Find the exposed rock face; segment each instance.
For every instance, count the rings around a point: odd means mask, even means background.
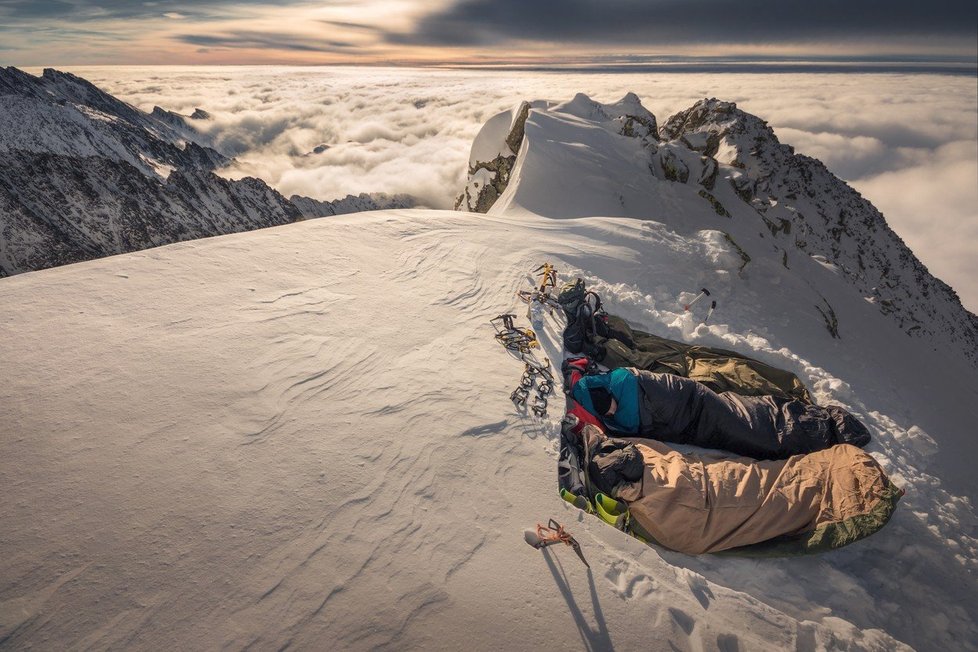
[[[164,182],[143,173],[127,162],[97,157],[77,157],[55,154],[16,151],[4,153],[0,176],[0,269],[6,275],[158,246],[174,242],[289,223],[301,217],[298,208],[257,178],[230,182],[206,170],[182,169],[173,171]]]
[[[178,115],[158,108],[151,114],[146,114],[100,90],[89,82],[70,74],[47,69],[41,77],[35,77],[14,68],[0,68],[0,153],[15,150],[83,157],[97,157],[126,162],[146,174],[164,178],[171,168],[214,169],[228,164],[231,160],[207,146]]]
[[[955,292],[945,283],[932,276],[897,234],[891,230],[880,211],[816,159],[795,153],[793,148],[780,142],[766,122],[737,108],[733,103],[708,98],[671,117],[661,129],[662,137],[712,158],[724,171],[728,181],[742,201],[754,208],[773,236],[781,240],[786,250],[796,249],[813,256],[821,256],[837,266],[866,298],[880,306],[880,311],[890,315],[909,334],[916,337],[943,332],[963,345],[972,361],[978,361],[978,318],[963,309]],[[823,312],[834,336],[838,337],[838,323],[830,307]]]
[[[226,180],[210,172],[231,160],[209,146],[193,122],[211,119],[205,111],[198,109],[188,118],[156,106],[150,115],[120,101],[79,77],[49,69],[39,78],[13,68],[0,68],[0,277],[180,241],[289,223],[312,214],[324,215],[408,205],[412,198],[362,195],[331,202],[319,202],[296,196],[288,200],[259,179]]]
[[[456,198],[455,209],[484,213],[493,205],[508,185],[510,174],[523,141],[525,125],[531,106],[528,102],[523,102],[514,110],[508,129],[501,145],[495,151],[495,156],[486,160],[479,160],[474,150],[469,166],[469,182],[461,194]]]
[[[493,206],[506,189],[524,139],[526,122],[532,109],[548,109],[553,103],[524,101],[517,108],[495,117],[486,124],[474,143],[468,170],[469,183],[455,201],[455,209],[484,213]],[[572,114],[609,123],[609,129],[625,137],[637,139],[653,150],[658,140],[658,129],[655,116],[641,105],[639,98],[633,93],[628,93],[619,101],[612,104],[599,104],[581,93],[562,107]],[[509,123],[504,131],[502,126]]]
[[[602,104],[580,94],[568,103],[524,102],[518,111],[505,112],[487,122],[474,144],[467,185],[455,207],[483,213],[511,203],[546,215],[643,217],[651,212],[661,215],[661,206],[674,206],[686,215],[713,216],[716,228],[739,233],[742,274],[752,260],[747,251],[773,251],[779,263],[787,268],[795,258],[807,257],[843,276],[864,300],[875,305],[911,337],[932,337],[941,342],[953,342],[973,364],[978,364],[978,318],[964,309],[951,287],[933,277],[888,225],[875,207],[815,159],[795,153],[792,147],[780,143],[767,123],[727,102],[708,98],[671,117],[661,128],[632,93],[614,104]],[[844,337],[845,323],[813,287],[813,304],[833,338]],[[575,195],[571,204],[550,190],[562,186]],[[498,198],[508,189],[506,204],[497,204]],[[518,133],[521,147],[511,149]]]
[[[348,195],[344,198],[331,201],[323,201],[297,195],[293,195],[288,199],[300,212],[303,218],[311,218],[368,211],[413,208],[417,206],[415,198],[407,194],[365,193],[357,195]]]

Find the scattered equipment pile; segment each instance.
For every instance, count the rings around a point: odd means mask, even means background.
[[[758,459],[727,454],[720,451],[682,452],[661,441],[652,431],[626,437],[606,430],[605,423],[572,397],[573,388],[583,377],[625,368],[667,379],[675,377],[695,380],[698,393],[763,398],[801,413],[845,415],[848,427],[866,428],[839,406],[818,406],[800,379],[792,373],[732,351],[683,343],[642,331],[604,310],[600,297],[579,278],[558,288],[556,269],[548,262],[536,269],[540,283],[517,296],[528,304],[527,317],[535,325],[542,309],[563,326],[563,379],[567,413],[561,424],[558,487],[563,500],[646,543],[692,554],[721,552],[753,556],[765,556],[813,553],[842,547],[879,531],[888,521],[904,491],[893,485],[878,463],[858,447],[867,444],[870,436],[826,441],[803,454],[777,453]],[[531,410],[538,417],[546,417],[546,400],[555,385],[548,358],[538,363],[531,350],[541,347],[534,329],[515,326],[515,315],[505,314],[493,320],[498,339],[526,363],[521,384],[511,396],[517,407],[524,407],[536,382],[537,396]],[[526,532],[526,541],[538,549],[560,542],[572,545],[584,561],[577,542],[553,519],[548,527]],[[703,323],[713,314],[717,303],[706,288],[682,307],[688,311],[702,297],[711,297],[711,305]]]

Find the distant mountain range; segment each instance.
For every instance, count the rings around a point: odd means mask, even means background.
[[[505,212],[515,207],[542,215],[636,217],[656,220],[684,230],[711,229],[722,231],[742,259],[741,273],[750,273],[751,261],[763,256],[792,268],[800,259],[811,259],[841,277],[867,302],[877,307],[911,337],[924,338],[978,365],[978,317],[964,309],[952,287],[932,276],[871,203],[815,159],[795,153],[792,147],[781,143],[765,121],[719,99],[705,99],[669,118],[662,126],[631,92],[617,103],[601,104],[582,94],[563,104],[545,101],[526,102],[487,121],[472,147],[467,184],[455,202],[458,209],[489,213]],[[814,284],[810,297],[833,337],[844,331],[833,308]]]
[[[46,68],[40,78],[12,67],[0,69],[0,277],[186,240],[284,224],[305,218],[376,209],[414,206],[414,199],[405,195],[363,194],[329,203],[295,195],[288,199],[257,178],[229,181],[213,173],[232,160],[213,148],[197,126],[211,118],[202,108],[187,117],[156,107],[148,115],[74,75]]]

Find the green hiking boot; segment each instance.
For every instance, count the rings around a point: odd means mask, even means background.
[[[594,513],[594,508],[585,496],[580,496],[571,492],[564,488],[560,488],[560,495],[564,500],[578,508],[590,514]]]
[[[597,515],[603,520],[619,529],[624,529],[628,519],[628,515],[627,508],[612,498],[602,493],[597,493],[594,502]]]

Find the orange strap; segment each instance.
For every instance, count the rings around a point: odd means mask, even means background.
[[[537,535],[541,541],[554,542],[552,543],[562,542],[568,545],[572,545],[572,537],[564,529],[562,525],[558,524],[556,529],[545,526],[538,523],[536,528]]]

